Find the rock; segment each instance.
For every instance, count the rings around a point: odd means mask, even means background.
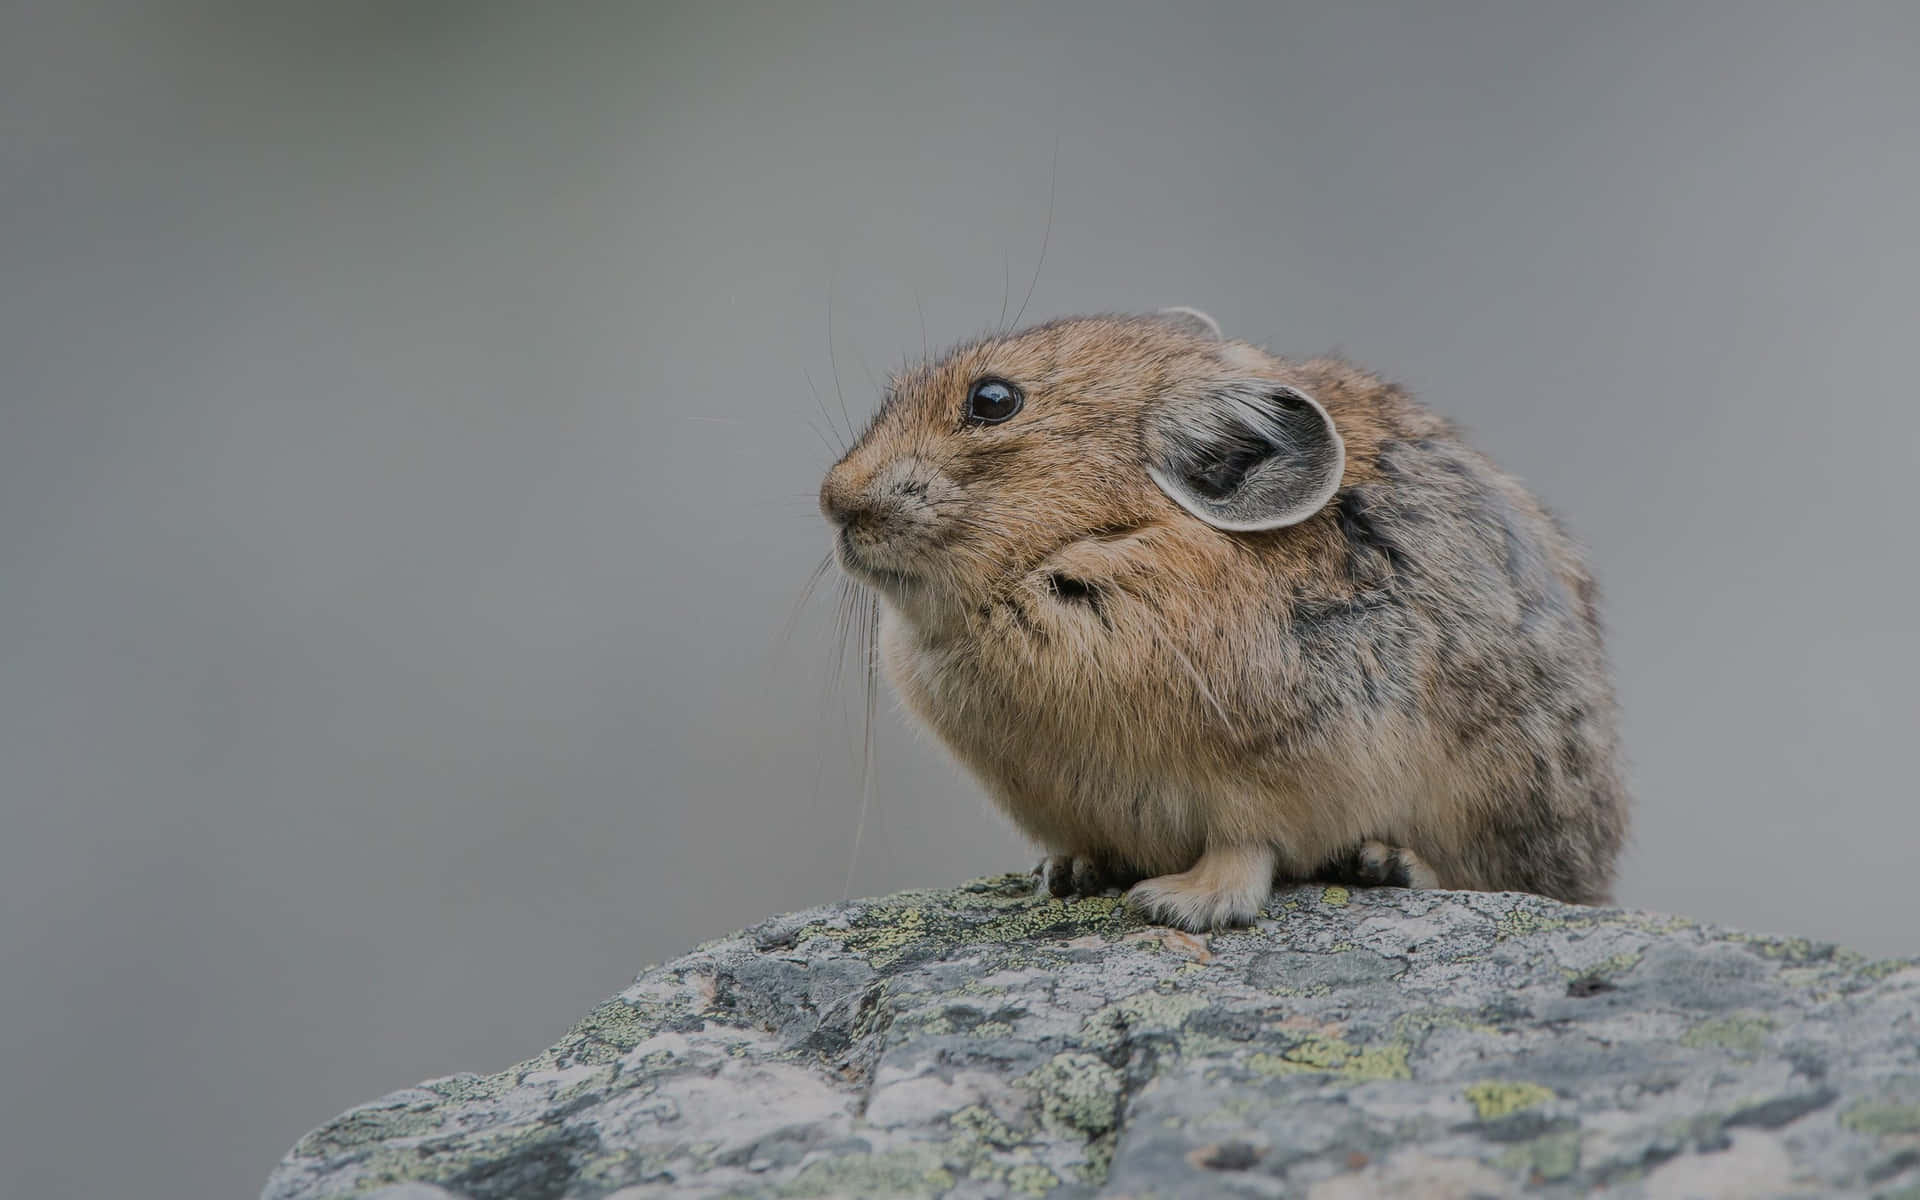
[[[1112,898],[1036,899],[1025,877],[1012,876],[782,916],[648,972],[545,1053],[497,1075],[433,1079],[342,1115],[298,1142],[265,1188],[269,1200],[365,1195],[537,1200],[703,1196],[1287,1195],[1291,1197],[1573,1195],[1604,1186],[1609,1196],[1920,1194],[1920,964],[1865,958],[1807,940],[1758,937],[1637,912],[1576,908],[1525,895],[1301,887],[1278,892],[1254,929],[1198,937],[1143,924]]]

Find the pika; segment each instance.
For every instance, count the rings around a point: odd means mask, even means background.
[[[1531,494],[1406,392],[1340,359],[1287,360],[1233,339],[1196,309],[1066,318],[970,342],[895,376],[874,419],[820,487],[840,568],[881,596],[879,651],[888,681],[1046,855],[1036,873],[1054,896],[1119,888],[1147,919],[1195,931],[1250,923],[1278,881],[1321,879],[1367,884],[1532,892],[1580,904],[1605,902],[1628,822],[1615,708],[1593,580],[1579,550]]]

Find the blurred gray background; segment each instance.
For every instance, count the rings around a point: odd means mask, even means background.
[[[301,1132],[349,1105],[438,1073],[498,1069],[541,1048],[644,965],[773,912],[839,898],[858,809],[856,688],[828,697],[832,604],[816,596],[782,651],[779,635],[827,541],[811,495],[828,460],[807,378],[862,417],[887,366],[936,343],[979,332],[1027,288],[1058,193],[1029,316],[1188,303],[1286,353],[1338,348],[1412,386],[1537,489],[1591,546],[1607,591],[1640,808],[1622,901],[1888,953],[1920,953],[1910,874],[1916,848],[1916,332],[1920,330],[1920,7],[1911,4],[903,5],[97,4],[5,4],[0,53],[0,1191],[12,1197],[248,1195]],[[1024,867],[1030,856],[965,777],[891,715],[882,715],[873,817],[852,882],[862,894]]]

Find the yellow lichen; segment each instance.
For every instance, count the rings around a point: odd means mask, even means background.
[[[1516,908],[1503,916],[1497,924],[1497,937],[1503,940],[1532,933],[1558,930],[1566,927],[1569,923],[1565,919],[1543,917],[1528,909]]]
[[[1588,977],[1610,978],[1628,973],[1639,964],[1643,956],[1641,951],[1631,951],[1613,955],[1606,959],[1583,968],[1563,968],[1560,974],[1569,979]]]
[[[1249,1056],[1245,1066],[1257,1073],[1276,1076],[1310,1073],[1333,1073],[1352,1080],[1378,1080],[1411,1078],[1407,1060],[1409,1047],[1396,1043],[1362,1049],[1340,1038],[1311,1033],[1288,1049],[1278,1054],[1261,1052]]]
[[[1530,1082],[1485,1080],[1468,1086],[1464,1091],[1464,1097],[1475,1106],[1477,1116],[1482,1120],[1492,1120],[1554,1099],[1556,1094],[1552,1090]]]
[[[1705,1020],[1692,1027],[1679,1039],[1682,1045],[1692,1048],[1719,1048],[1743,1055],[1756,1054],[1765,1049],[1773,1026],[1772,1020],[1764,1016],[1746,1016],[1734,1015]]]
[[[1177,1031],[1190,1015],[1209,1006],[1209,1000],[1194,993],[1149,989],[1126,996],[1089,1014],[1082,1023],[1081,1040],[1085,1045],[1098,1048],[1117,1044],[1128,1031]]]
[[[1581,1140],[1578,1130],[1568,1130],[1536,1138],[1513,1147],[1501,1156],[1498,1164],[1511,1170],[1521,1170],[1537,1175],[1542,1183],[1557,1180],[1573,1175],[1578,1170]]]
[[[792,1197],[868,1195],[912,1195],[944,1192],[955,1186],[955,1177],[929,1149],[895,1150],[869,1156],[849,1156],[816,1160],[802,1169],[792,1181],[778,1188],[775,1194]]]
[[[1412,1043],[1417,1042],[1433,1030],[1444,1028],[1463,1030],[1496,1037],[1504,1034],[1500,1028],[1477,1019],[1470,1011],[1456,1008],[1430,1008],[1405,1013],[1395,1018],[1389,1029],[1396,1040]]]
[[[1051,1129],[1071,1131],[1085,1137],[1104,1133],[1117,1125],[1122,1084],[1120,1073],[1097,1056],[1073,1050],[1057,1054],[1014,1084],[1034,1090],[1043,1124]]]
[[[1014,1191],[1036,1196],[1044,1196],[1062,1181],[1049,1169],[1037,1163],[1023,1163],[1014,1166],[1007,1172],[1007,1182]]]
[[[1902,1104],[1882,1101],[1864,1100],[1850,1107],[1840,1118],[1841,1125],[1858,1132],[1878,1136],[1920,1132],[1920,1104]]]

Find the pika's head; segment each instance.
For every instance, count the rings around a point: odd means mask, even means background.
[[[1331,418],[1278,360],[1245,343],[1224,340],[1210,317],[1175,308],[1149,316],[1069,318],[966,344],[894,378],[876,418],[822,482],[820,508],[836,530],[836,554],[842,568],[915,617],[931,620],[939,611],[964,611],[1027,575],[1051,554],[1073,543],[1159,524],[1186,523],[1197,533],[1268,530],[1300,522],[1319,510],[1340,486],[1345,448]]]

